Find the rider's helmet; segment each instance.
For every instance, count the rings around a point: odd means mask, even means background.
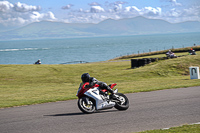
[[[83,82],[86,83],[84,82],[89,82],[90,75],[89,74],[89,73],[84,73],[84,75],[83,73],[81,77],[82,81]]]

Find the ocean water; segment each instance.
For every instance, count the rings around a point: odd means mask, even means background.
[[[6,41],[0,41],[0,64],[32,64],[39,59],[41,59],[42,64],[63,64],[78,63],[79,61],[88,62],[92,62],[105,61],[117,57],[124,55],[136,54],[145,52],[163,50],[175,48],[180,48],[192,46],[195,44],[200,46],[200,33],[183,33],[181,34],[173,34],[151,35],[139,35],[131,36],[109,37],[102,37],[84,38],[58,39],[36,40],[28,40]]]

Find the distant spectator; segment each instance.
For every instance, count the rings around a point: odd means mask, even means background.
[[[41,60],[39,58],[39,60],[34,63],[36,64],[41,64]]]
[[[196,55],[195,50],[191,48],[189,51],[189,54],[192,55]]]

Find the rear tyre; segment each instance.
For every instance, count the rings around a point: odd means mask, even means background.
[[[120,100],[117,102],[116,103],[114,107],[119,110],[127,110],[129,107],[129,100],[128,99],[124,94],[120,93],[118,93],[114,94],[120,97],[118,99]]]
[[[95,110],[95,106],[93,102],[93,101],[88,98],[87,97],[83,97],[79,99],[77,104],[78,104],[79,109],[84,113],[89,114],[94,112]],[[89,101],[84,100],[87,98],[88,100]]]

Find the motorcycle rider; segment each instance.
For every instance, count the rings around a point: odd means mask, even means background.
[[[94,77],[90,77],[89,73],[86,73],[82,74],[81,78],[82,80],[82,84],[81,82],[79,88],[83,86],[86,82],[90,82],[89,83],[88,87],[87,85],[83,87],[89,88],[95,85],[96,84],[98,84],[101,89],[105,89],[112,94],[109,96],[113,99],[116,99],[116,96],[114,95],[114,91],[104,82],[99,81],[95,78]]]
[[[166,54],[166,56],[172,58],[176,57],[176,56],[170,49]]]

